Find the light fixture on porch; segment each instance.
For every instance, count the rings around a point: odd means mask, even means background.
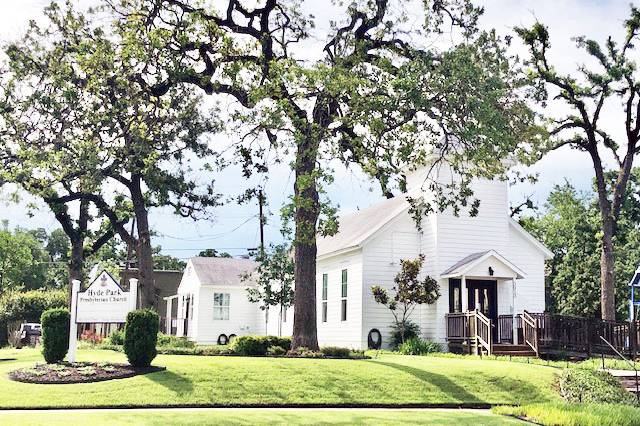
[[[489,265],[488,272],[489,276],[493,276],[494,274],[494,269],[490,266]]]

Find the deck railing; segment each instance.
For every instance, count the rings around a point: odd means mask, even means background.
[[[606,321],[595,318],[583,318],[574,316],[548,313],[532,313],[525,311],[516,318],[518,331],[522,330],[522,340],[538,354],[551,353],[580,356],[590,356],[594,354],[605,354],[612,355],[618,352],[628,355],[633,358],[639,354],[638,343],[640,339],[640,322],[626,322]],[[483,347],[490,353],[492,349],[492,329],[494,325],[491,320],[478,311],[447,314],[447,341],[454,343],[465,343],[476,349]],[[513,317],[509,315],[501,315],[497,320],[498,328],[497,341],[501,343],[513,343]]]
[[[497,320],[498,330],[498,343],[506,343],[513,344],[513,315],[509,314],[505,314],[503,315],[499,315]],[[522,320],[520,315],[516,315],[516,327],[518,338],[518,342],[523,342],[523,337]]]

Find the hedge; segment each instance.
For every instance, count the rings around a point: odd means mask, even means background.
[[[156,347],[159,327],[159,317],[157,313],[149,309],[133,310],[127,314],[125,327],[124,346],[124,351],[130,364],[135,367],[145,367],[150,365],[152,360],[156,357],[157,353]]]
[[[63,360],[67,353],[69,345],[69,335],[70,315],[68,309],[58,308],[46,310],[42,315],[40,320],[42,327],[42,352],[46,362],[50,364],[60,362]]]
[[[49,309],[58,308],[63,308],[67,306],[67,292],[64,290],[47,290],[42,289],[22,292],[11,292],[4,295],[0,300],[0,348],[8,343],[7,328],[9,322],[14,321],[39,322],[43,312]]]
[[[11,292],[0,298],[0,320],[8,321],[14,321],[39,322],[44,311],[50,309],[67,307],[67,290],[50,290],[40,289],[21,292]]]
[[[228,348],[239,355],[250,356],[263,356],[267,354],[269,347],[278,346],[282,348],[286,351],[290,350],[291,346],[291,337],[265,336],[247,335],[236,337]]]

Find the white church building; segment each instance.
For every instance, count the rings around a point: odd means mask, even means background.
[[[472,217],[464,210],[457,216],[450,211],[432,213],[422,218],[420,231],[409,211],[410,207],[407,197],[420,195],[427,172],[419,171],[407,176],[408,194],[385,200],[340,218],[337,235],[318,239],[317,277],[316,286],[318,339],[320,344],[367,349],[372,331],[381,335],[384,348],[388,345],[393,317],[387,308],[376,303],[370,289],[375,284],[391,289],[394,278],[400,269],[400,260],[426,256],[422,272],[439,281],[441,296],[434,305],[424,305],[415,310],[412,320],[420,325],[423,338],[442,343],[447,341],[449,324],[447,318],[457,313],[478,310],[491,324],[493,339],[499,341],[498,333],[512,335],[510,330],[498,330],[501,318],[526,311],[541,312],[545,311],[545,261],[553,254],[509,216],[508,182],[495,180],[479,180],[473,183],[474,196],[480,200],[479,213]],[[258,306],[248,302],[246,292],[247,283],[240,281],[239,275],[256,267],[251,261],[239,259],[212,259],[196,258],[189,261],[176,296],[173,316],[178,318],[173,328],[179,334],[203,344],[218,343],[220,335],[263,334],[267,331],[272,335],[277,329],[277,314],[272,314],[268,324]],[[291,335],[294,312],[290,309],[283,324],[283,335]],[[451,176],[441,170],[437,178],[445,182]]]

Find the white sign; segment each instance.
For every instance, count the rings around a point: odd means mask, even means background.
[[[126,320],[126,315],[131,309],[130,292],[125,292],[118,284],[111,275],[103,270],[85,291],[77,293],[77,302],[76,323],[124,323]]]
[[[124,323],[128,312],[136,309],[138,279],[130,278],[130,292],[125,292],[107,271],[103,271],[90,285],[85,292],[80,292],[80,280],[73,280],[72,290],[69,347],[67,358],[69,362],[75,362],[77,339],[77,323]]]

